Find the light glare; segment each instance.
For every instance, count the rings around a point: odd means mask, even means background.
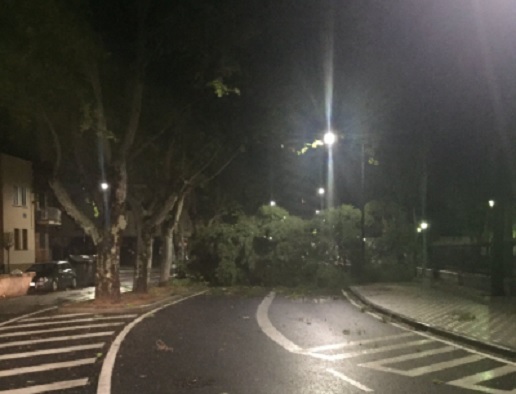
[[[336,135],[331,131],[329,131],[325,133],[323,139],[324,143],[329,146],[333,145],[336,140]]]

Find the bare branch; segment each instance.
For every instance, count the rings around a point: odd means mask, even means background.
[[[43,119],[47,125],[49,129],[52,136],[52,140],[53,140],[56,153],[56,156],[54,164],[53,173],[54,177],[56,176],[59,170],[61,162],[62,154],[62,150],[60,140],[56,130],[55,129],[46,112],[43,110],[41,111]]]
[[[97,246],[101,239],[100,233],[95,225],[77,206],[72,200],[68,192],[60,182],[54,178],[48,182],[49,184],[59,202],[70,216],[77,222],[92,239],[94,244]]]
[[[240,146],[229,158],[216,172],[206,179],[205,179],[203,183],[205,183],[209,182],[219,175],[235,158],[240,152],[241,150]]]
[[[121,147],[120,156],[122,160],[126,159],[134,142],[139,125],[142,109],[144,85],[143,81],[145,65],[144,59],[146,39],[145,22],[149,6],[149,1],[140,2],[141,8],[139,14],[140,17],[138,23],[138,34],[136,52],[136,69],[130,116],[125,135]]]
[[[99,143],[102,150],[100,154],[104,157],[107,163],[111,163],[111,151],[109,143],[107,141],[107,125],[103,101],[103,96],[98,65],[95,61],[88,70],[88,74],[94,93],[96,104],[96,132],[99,136]]]

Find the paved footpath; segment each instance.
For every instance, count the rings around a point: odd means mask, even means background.
[[[474,344],[483,346],[493,351],[499,351],[511,356],[516,357],[516,297],[508,297],[481,301],[483,300],[449,291],[444,287],[426,285],[411,282],[396,284],[376,284],[352,287],[351,292],[365,303],[386,313],[396,315],[406,321],[426,326],[430,329],[443,334],[464,339]]]

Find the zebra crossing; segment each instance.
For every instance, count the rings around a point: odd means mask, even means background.
[[[410,378],[421,377],[429,374],[434,378],[438,378],[440,373],[448,372],[442,383],[465,389],[492,394],[516,394],[516,364],[496,357],[478,353],[451,343],[435,339],[429,336],[412,332],[402,332],[402,333],[375,338],[331,344],[304,349],[302,353],[316,358],[334,362],[347,359],[358,359],[357,366],[377,371],[395,374]]]
[[[74,389],[83,392],[95,392],[95,387],[91,387],[100,370],[102,361],[112,339],[127,323],[136,318],[137,314],[96,314],[90,313],[56,314],[48,313],[44,316],[29,315],[15,321],[5,322],[0,325],[0,394],[34,394],[52,391],[73,392]]]

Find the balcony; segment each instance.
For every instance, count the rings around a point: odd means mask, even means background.
[[[61,225],[61,210],[57,208],[53,207],[48,207],[44,208],[37,209],[36,216],[36,220],[37,224],[41,225],[56,226]]]

